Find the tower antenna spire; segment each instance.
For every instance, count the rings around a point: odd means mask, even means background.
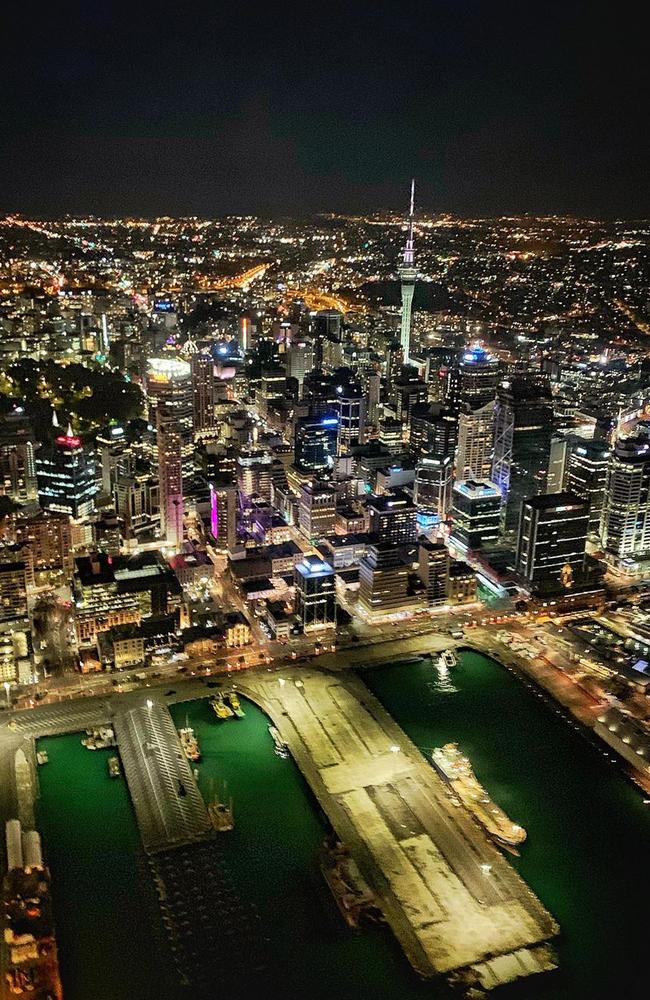
[[[404,266],[413,267],[414,263],[414,238],[413,234],[414,212],[415,181],[413,178],[411,182],[410,203],[408,221],[408,234],[403,257]]]
[[[399,270],[401,285],[402,308],[400,338],[403,354],[404,364],[409,364],[410,352],[411,318],[411,311],[415,282],[417,273],[415,265],[414,246],[414,215],[415,179],[411,180],[410,203],[408,221],[408,233],[404,250],[402,264]]]

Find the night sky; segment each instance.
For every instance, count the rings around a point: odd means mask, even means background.
[[[63,213],[204,215],[247,213],[302,215],[323,210],[355,211],[405,207],[410,176],[416,176],[420,208],[463,215],[532,212],[566,212],[601,217],[650,215],[647,39],[628,0],[619,3],[450,0],[289,4],[248,0],[227,3],[128,4],[90,0],[49,4],[44,15],[30,3],[6,5],[0,27],[0,210],[55,216]]]

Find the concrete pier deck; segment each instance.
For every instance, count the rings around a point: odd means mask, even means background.
[[[538,947],[558,933],[558,925],[468,813],[453,802],[444,783],[359,679],[349,676],[302,669],[289,669],[280,676],[250,675],[237,680],[239,689],[263,707],[276,724],[341,839],[350,846],[359,866],[377,894],[390,925],[417,970],[425,976],[469,970],[477,982],[489,987],[548,967],[548,951]]]
[[[113,721],[119,749],[145,850],[151,853],[205,839],[211,834],[211,827],[204,802],[199,791],[189,762],[182,752],[172,718],[166,706],[154,703],[151,707],[137,706],[115,714]],[[178,794],[182,785],[185,795]]]

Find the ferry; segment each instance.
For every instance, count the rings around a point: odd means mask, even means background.
[[[431,761],[438,772],[449,785],[460,801],[496,843],[513,853],[517,853],[516,849],[527,837],[526,831],[519,825],[511,821],[504,811],[492,801],[486,791],[477,780],[469,760],[461,752],[457,743],[450,743],[440,748],[435,748],[431,753]]]
[[[241,706],[238,696],[235,691],[231,691],[225,696],[235,716],[240,719],[245,717],[245,714]]]
[[[81,740],[82,745],[91,750],[105,749],[116,746],[116,742],[114,730],[111,726],[102,726],[96,729],[90,729],[86,730],[86,737]]]
[[[289,757],[289,748],[285,741],[282,738],[279,732],[275,726],[271,725],[267,728],[274,742],[274,752],[279,756],[285,758]]]
[[[234,713],[230,706],[225,703],[222,694],[217,697],[213,697],[210,701],[213,710],[218,719],[222,720],[233,717]]]
[[[456,667],[458,664],[458,658],[455,652],[450,648],[443,651],[439,656],[437,662],[437,666],[442,669],[447,670]]]
[[[190,762],[195,762],[200,760],[201,754],[198,741],[193,730],[186,722],[186,727],[179,729],[179,737],[182,749],[185,756]]]
[[[121,768],[119,758],[116,756],[111,756],[107,762],[109,776],[112,778],[120,777],[121,773]]]

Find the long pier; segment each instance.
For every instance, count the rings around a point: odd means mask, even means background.
[[[559,926],[469,814],[453,803],[442,780],[361,681],[354,677],[292,668],[279,677],[247,676],[238,680],[240,690],[259,704],[272,718],[340,838],[349,845],[360,868],[377,895],[387,919],[414,967],[423,975],[452,974],[487,988],[554,967],[551,950],[544,944],[558,932]]]
[[[113,721],[119,749],[145,850],[152,853],[206,839],[212,832],[206,808],[193,775],[189,762],[181,750],[175,727],[166,705],[150,702],[115,714]]]

